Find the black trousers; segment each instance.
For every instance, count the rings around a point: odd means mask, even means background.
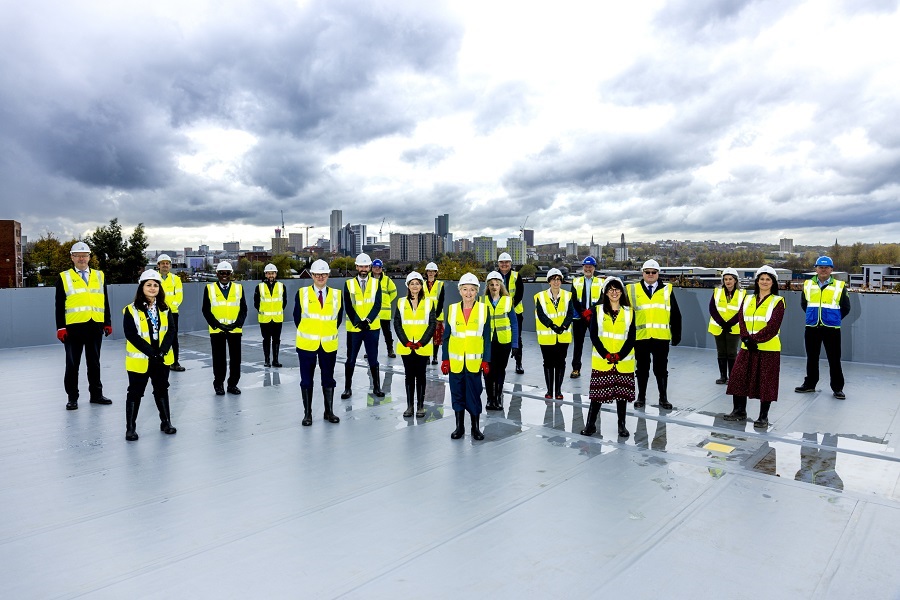
[[[636,377],[640,396],[645,394],[650,372],[651,358],[654,376],[661,392],[665,390],[667,375],[667,368],[669,348],[670,344],[669,340],[651,339],[635,341]]]
[[[807,371],[804,387],[815,387],[819,380],[819,361],[821,348],[824,344],[826,356],[829,364],[831,389],[836,392],[843,390],[845,383],[841,365],[841,332],[840,328],[820,326],[806,326],[804,338],[807,357]]]
[[[490,373],[484,375],[485,383],[490,393],[492,383],[496,382],[501,388],[505,381],[506,373],[512,347],[512,343],[506,344],[502,344],[492,339],[491,350]]]
[[[392,331],[391,328],[392,323],[392,319],[382,319],[380,323],[386,344],[389,350],[393,350],[391,347],[393,343]]]
[[[166,393],[169,387],[169,375],[170,371],[169,366],[164,365],[160,362],[150,361],[147,373],[127,372],[129,384],[127,390],[127,395],[129,400],[140,400],[144,395],[148,382],[152,383],[152,388],[154,397],[160,397]]]
[[[589,324],[585,318],[572,320],[573,342],[573,348],[572,369],[580,371],[582,366],[582,357],[584,341]]]
[[[209,337],[211,343],[214,381],[214,385],[222,385],[228,372],[228,386],[236,386],[240,379],[241,351],[241,343],[242,335],[238,333],[226,333],[211,333]],[[226,363],[226,346],[227,348],[228,359]]]
[[[283,322],[274,322],[262,323],[259,324],[262,338],[264,357],[268,359],[270,355],[270,349],[273,341],[280,344]]]
[[[401,355],[404,367],[406,383],[416,382],[420,380],[424,382],[426,374],[426,367],[429,363],[429,356],[417,355],[414,351],[407,355]]]
[[[66,326],[67,337],[64,343],[66,354],[66,365],[64,379],[64,388],[70,401],[78,401],[79,395],[78,381],[82,354],[84,354],[87,371],[88,386],[91,399],[100,399],[102,395],[102,385],[100,377],[100,354],[103,335],[103,324],[93,321]]]
[[[173,334],[172,348],[174,357],[174,364],[179,364],[179,352],[178,329],[178,313],[174,313],[170,309],[169,314],[169,327]]]
[[[569,344],[565,343],[556,343],[551,345],[540,345],[543,361],[544,368],[565,368],[566,360]]]

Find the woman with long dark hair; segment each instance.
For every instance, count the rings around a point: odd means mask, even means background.
[[[426,366],[432,354],[432,340],[436,324],[436,314],[434,302],[424,293],[424,278],[417,272],[413,271],[406,277],[407,296],[398,300],[397,307],[393,317],[394,327],[397,337],[396,353],[402,357],[405,374],[405,387],[407,395],[407,410],[403,413],[403,417],[411,417],[413,413],[413,401],[417,398],[416,417],[425,417],[424,403]]]
[[[740,326],[738,320],[738,313],[747,292],[741,288],[737,271],[732,268],[725,268],[722,273],[722,285],[716,288],[710,299],[709,308],[710,319],[708,329],[715,339],[720,377],[716,380],[715,384],[727,384],[729,373],[733,370],[740,343]]]
[[[487,401],[486,410],[503,410],[503,387],[505,380],[507,367],[512,349],[518,348],[518,326],[512,299],[503,282],[503,275],[497,271],[493,271],[487,275],[485,293],[482,299],[488,310],[488,317],[492,323],[491,357],[489,372],[484,374]]]

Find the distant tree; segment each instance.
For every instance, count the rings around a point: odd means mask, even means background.
[[[290,273],[292,258],[290,254],[280,254],[272,259],[272,263],[278,268],[278,278],[290,277]]]
[[[40,284],[47,286],[55,286],[60,273],[72,267],[70,253],[71,247],[77,240],[73,239],[61,242],[53,233],[48,231],[35,242],[29,243],[23,256],[23,270],[27,286],[36,286]]]
[[[143,224],[139,223],[127,242],[123,239],[121,226],[116,217],[110,221],[108,226],[98,227],[93,234],[87,237],[85,241],[91,248],[99,269],[104,272],[107,284],[135,282],[146,264],[146,258],[144,253],[148,245],[144,231]]]
[[[351,257],[339,257],[334,259],[329,265],[331,269],[340,271],[341,275],[346,275],[349,273],[355,273],[355,257]]]
[[[519,276],[525,278],[530,279],[535,277],[537,270],[534,264],[526,264],[519,268],[518,272]]]

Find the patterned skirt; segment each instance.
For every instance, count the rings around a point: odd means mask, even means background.
[[[633,403],[635,395],[635,382],[633,373],[619,373],[615,367],[608,371],[599,371],[592,368],[589,390],[589,398],[592,402],[611,403],[617,400],[623,400]]]
[[[441,345],[443,340],[444,326],[443,321],[438,321],[437,320],[433,338],[433,343],[435,348],[439,348]]]

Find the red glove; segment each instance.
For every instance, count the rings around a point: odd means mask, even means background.
[[[613,356],[613,361],[614,363],[618,363],[620,361],[620,357],[618,353],[614,353]]]
[[[604,357],[606,361],[611,362],[613,362],[613,356],[611,353],[607,353]]]
[[[65,342],[65,341],[67,337],[67,332],[66,328],[61,328],[57,330],[57,337],[60,342]]]
[[[447,376],[450,372],[450,361],[448,360],[443,360],[441,364],[441,372]]]
[[[413,346],[411,347],[415,350],[422,348],[424,346],[419,342],[415,342]]]
[[[490,373],[490,368],[489,363],[483,361],[481,364],[481,369],[484,374],[487,375]]]
[[[105,337],[107,337],[111,335],[113,331],[111,325],[105,325],[103,328],[104,333]]]
[[[585,309],[581,314],[581,316],[585,318],[588,321],[590,321],[592,317],[593,311],[590,309]]]
[[[410,341],[409,341],[404,345],[407,347],[411,349],[415,349],[416,348],[416,344],[414,342]]]

